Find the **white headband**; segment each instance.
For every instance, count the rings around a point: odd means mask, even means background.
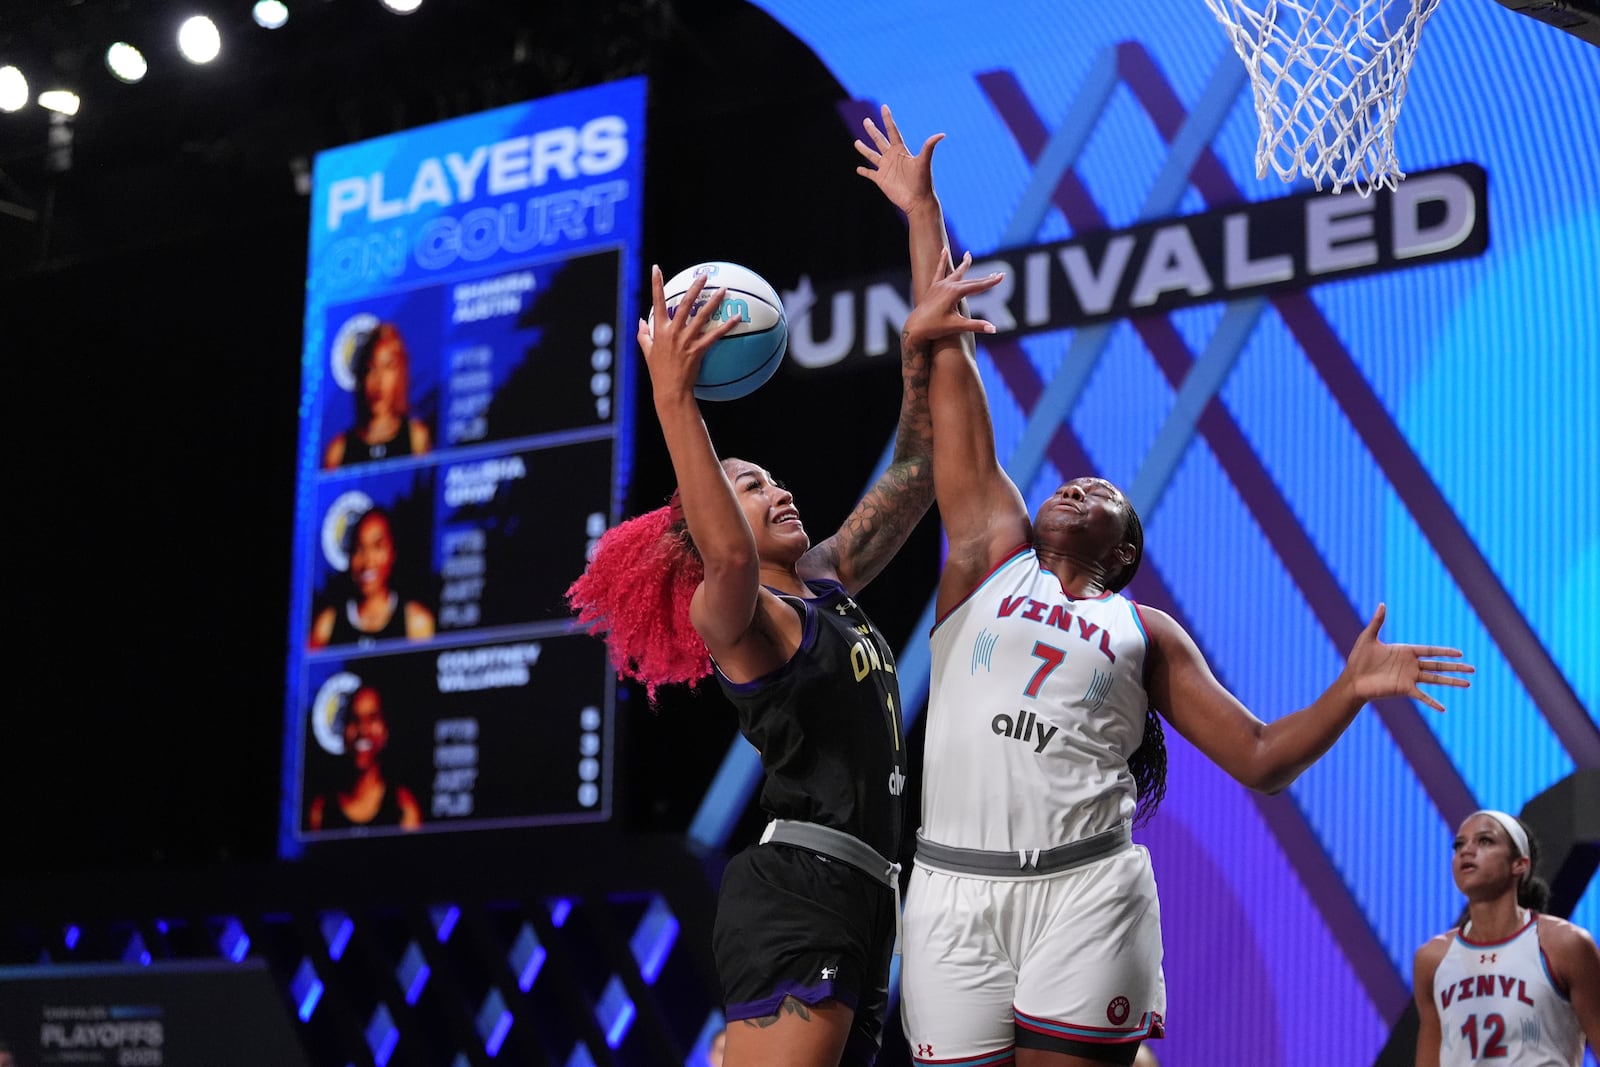
[[[1513,816],[1501,811],[1490,809],[1481,809],[1473,815],[1483,815],[1491,818],[1501,825],[1508,835],[1521,856],[1531,858],[1529,843],[1526,832],[1518,820]]]

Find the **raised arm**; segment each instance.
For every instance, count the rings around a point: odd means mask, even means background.
[[[958,325],[966,317],[965,296],[997,284],[1001,276],[966,281],[970,255],[959,268],[952,264],[944,221],[932,174],[933,153],[944,134],[930,136],[916,155],[910,153],[888,106],[882,107],[882,128],[868,118],[863,124],[872,145],[859,140],[854,145],[867,164],[856,168],[908,217],[914,307],[902,337],[903,350],[926,348],[932,363],[930,406],[933,425],[935,490],[941,516],[950,544],[950,555],[942,576],[937,611],[941,615],[968,593],[1004,554],[1030,538],[1031,530],[1023,499],[998,462],[986,396],[976,365],[972,327]]]
[[[1473,666],[1451,661],[1462,656],[1455,648],[1384,643],[1378,636],[1387,612],[1382,604],[1358,637],[1337,680],[1311,704],[1266,724],[1258,719],[1218,682],[1191,637],[1168,614],[1148,608],[1140,609],[1151,642],[1146,671],[1150,701],[1181,734],[1238,782],[1258,791],[1276,793],[1289,785],[1332,746],[1363,706],[1374,700],[1399,696],[1417,700],[1440,712],[1444,706],[1420,688],[1423,684],[1467,688]]]
[[[934,467],[936,496],[950,548],[941,579],[936,612],[941,616],[967,595],[1005,554],[1031,538],[1031,526],[1023,499],[998,461],[986,395],[976,362],[972,328],[966,325],[959,333],[950,332],[950,325],[977,322],[964,317],[965,297],[998,284],[1002,277],[996,273],[975,280],[965,278],[972,260],[969,253],[953,271],[943,264],[927,293],[908,319],[903,335],[903,347],[930,346],[933,363],[930,404],[934,429]],[[978,332],[993,332],[993,327],[984,322]]]
[[[853,145],[867,163],[857,167],[857,173],[877,185],[886,198],[906,216],[909,236],[912,283],[911,297],[913,305],[920,302],[937,277],[941,264],[951,266],[946,227],[932,177],[932,161],[935,147],[945,136],[941,133],[930,135],[915,156],[911,154],[888,106],[881,107],[882,129],[869,116],[862,123],[872,145],[858,139]]]
[[[804,578],[834,577],[853,594],[860,591],[884,569],[928,510],[933,500],[932,427],[928,404],[930,361],[927,347],[914,348],[902,345],[902,397],[893,453],[889,465],[853,509],[837,532],[811,549],[800,561],[799,572]]]
[[[735,317],[702,332],[708,312],[721,304],[720,289],[702,305],[699,301],[706,277],[695,278],[672,317],[666,311],[661,269],[652,267],[653,328],[641,319],[637,337],[649,369],[657,415],[677,480],[686,521],[706,574],[692,605],[692,621],[714,656],[738,641],[751,626],[759,590],[759,562],[754,537],[716,454],[693,393],[694,382],[706,350],[738,324]]]
[[[854,594],[876,577],[898,551],[934,500],[932,424],[929,406],[930,346],[907,346],[902,338],[902,400],[893,453],[889,466],[846,519],[837,533],[814,547],[800,563],[803,577],[834,577]],[[888,199],[908,215],[914,300],[926,291],[940,262],[948,260],[942,211],[932,188],[931,165],[933,147],[944,135],[930,136],[917,156],[910,155],[886,105],[882,110],[884,131],[867,118],[864,125],[876,148],[857,140],[854,147],[872,165],[857,167],[857,172],[877,184]]]

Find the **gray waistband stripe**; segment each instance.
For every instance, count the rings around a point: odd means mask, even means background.
[[[895,924],[894,956],[901,955],[902,928],[902,909],[899,877],[902,865],[886,859],[873,848],[851,834],[818,824],[801,821],[774,819],[768,825],[761,838],[761,843],[781,843],[808,850],[847,863],[892,890]]]
[[[761,839],[761,843],[780,843],[806,849],[851,865],[887,887],[898,889],[898,864],[890,862],[870,846],[848,833],[814,823],[779,819],[770,822]]]
[[[918,834],[916,856],[917,863],[947,872],[995,877],[1022,877],[1063,872],[1124,850],[1132,845],[1130,824],[1122,823],[1112,829],[1081,840],[1043,850],[1024,850],[1001,852],[961,848],[939,844]]]

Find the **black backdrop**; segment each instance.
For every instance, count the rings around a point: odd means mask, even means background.
[[[739,2],[583,4],[587,17],[507,3],[430,3],[409,19],[385,14],[374,0],[336,0],[291,20],[285,45],[241,47],[236,69],[151,79],[134,104],[102,85],[78,119],[71,169],[50,171],[37,118],[0,124],[0,193],[39,210],[35,220],[0,214],[0,349],[11,372],[6,439],[10,557],[18,596],[10,619],[12,685],[0,723],[0,876],[271,859],[276,846],[298,381],[308,200],[294,190],[291,161],[334,144],[634,73],[651,78],[645,249],[669,273],[694,260],[727,259],[754,265],[782,289],[802,275],[842,277],[900,267],[906,254],[903,222],[858,175],[840,89],[804,48],[757,10]],[[706,410],[719,449],[764,463],[792,486],[814,536],[828,534],[854,501],[893,426],[900,378],[894,359],[849,377],[784,369],[756,397]],[[735,731],[726,704],[709,692],[669,695],[653,714],[638,693],[621,708],[618,821],[639,831],[682,830]],[[938,534],[932,517],[865,600],[882,628],[901,645],[933,584]],[[673,480],[643,386],[630,513],[660,504]],[[63,39],[79,16],[111,21],[111,4],[6,6],[0,40],[16,43],[37,27]],[[761,820],[748,811],[734,839],[741,844]]]

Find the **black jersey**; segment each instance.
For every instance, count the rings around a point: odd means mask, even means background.
[[[829,579],[807,582],[816,599],[779,595],[803,616],[801,645],[788,663],[752,683],[733,683],[718,674],[720,685],[737,709],[742,735],[760,752],[766,776],[761,796],[762,808],[774,817],[813,822],[853,834],[891,861],[898,857],[902,827],[906,757],[898,683],[893,656],[881,634],[840,584]]]
[[[399,801],[397,789],[392,785],[386,784],[380,805],[372,818],[363,822],[356,822],[347,815],[336,797],[330,796],[324,807],[322,830],[338,830],[374,826],[394,827],[400,825],[404,814]]]
[[[329,640],[329,645],[364,644],[379,640],[407,637],[405,605],[397,593],[391,591],[390,596],[392,606],[389,618],[385,625],[377,631],[365,631],[358,626],[359,607],[355,600],[349,598],[335,605],[334,625]]]
[[[353,428],[344,433],[345,448],[341,466],[351,466],[372,461],[412,455],[411,422],[407,419],[402,421],[399,431],[387,441],[372,443],[363,440],[358,430]]]

